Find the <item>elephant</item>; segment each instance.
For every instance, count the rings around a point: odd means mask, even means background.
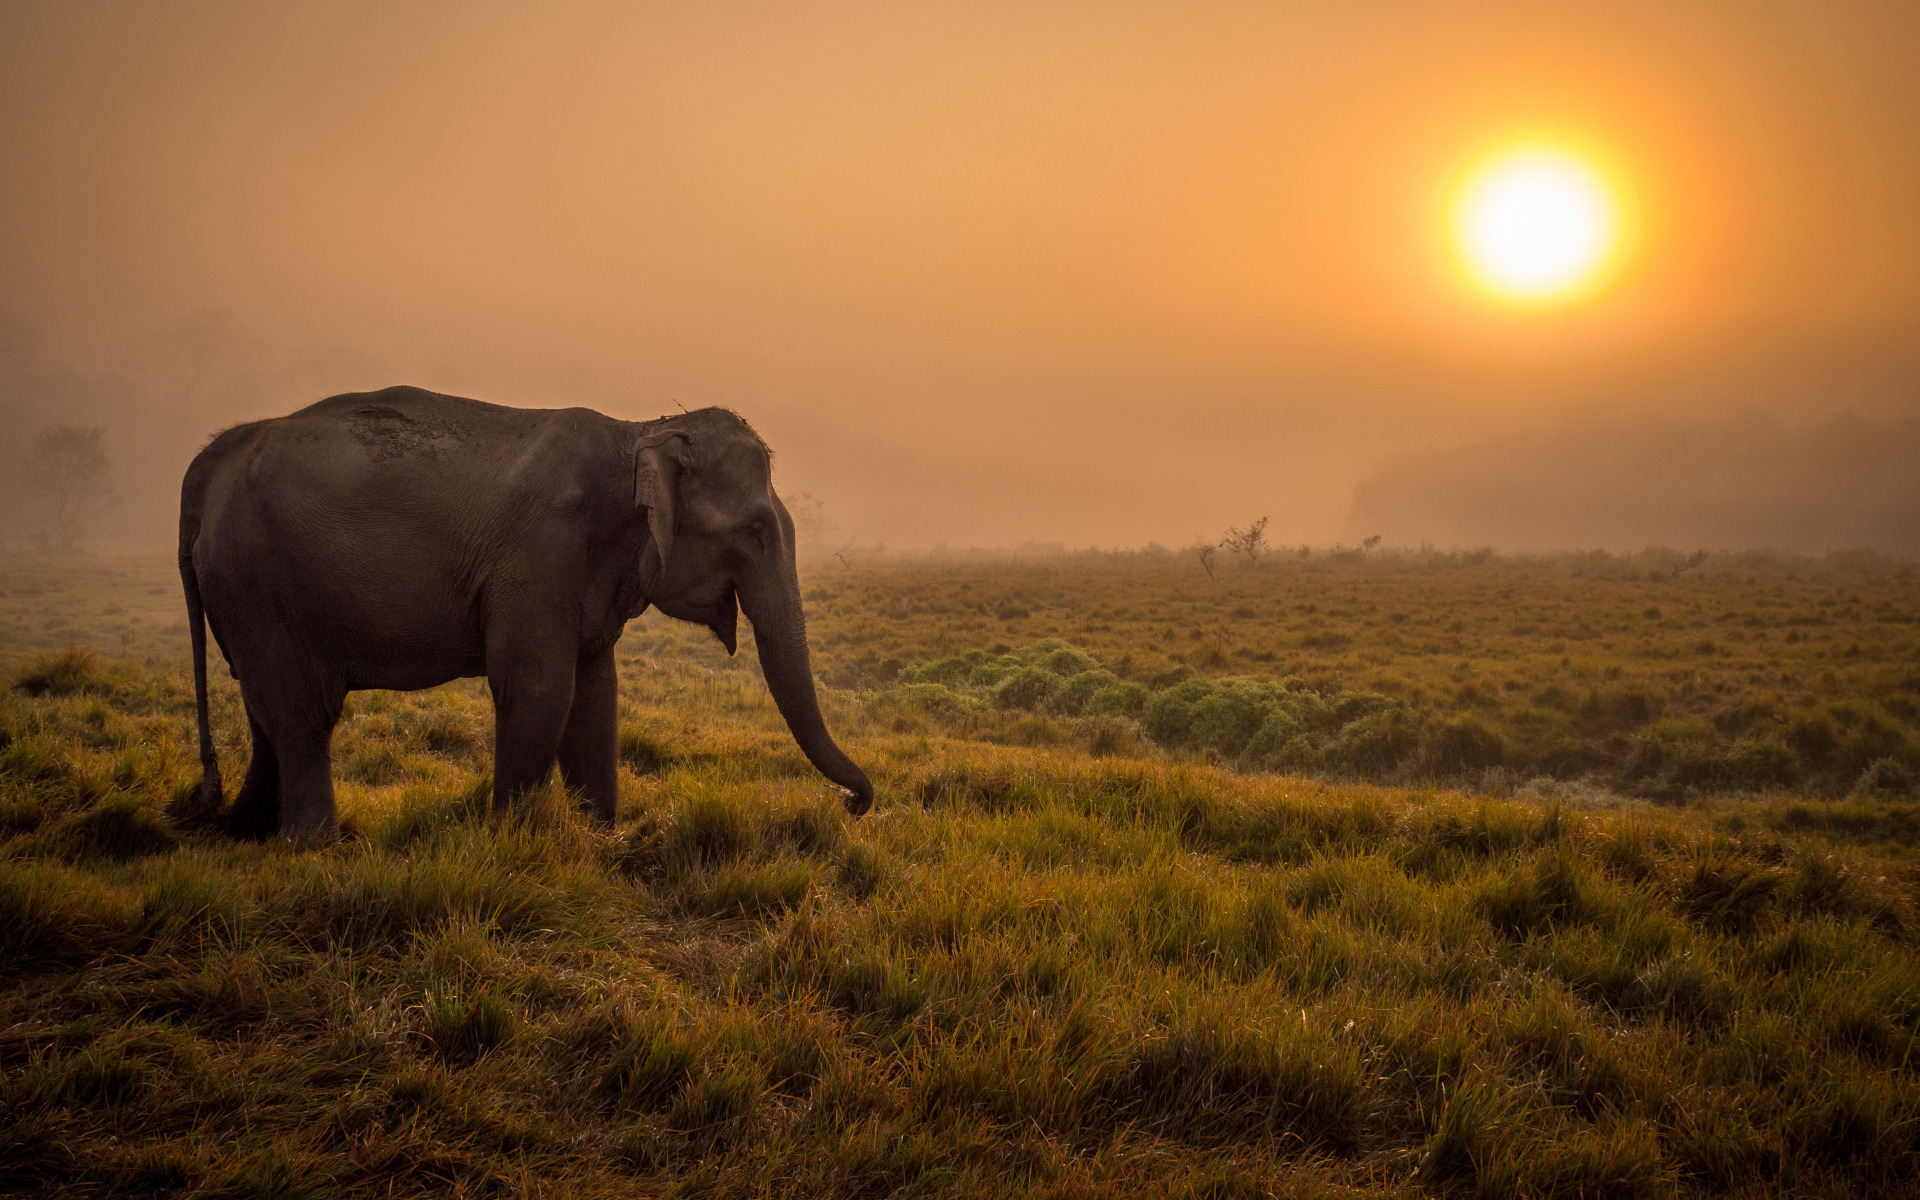
[[[611,824],[617,801],[617,681],[614,648],[627,622],[653,606],[670,617],[707,626],[733,654],[738,612],[747,614],[768,688],[799,747],[858,817],[872,805],[873,784],[828,734],[815,689],[796,569],[794,523],[771,485],[771,451],[742,417],[714,407],[635,424],[583,408],[523,410],[401,386],[328,398],[287,416],[239,425],[217,434],[190,464],[182,484],[179,559],[191,640],[202,777],[196,803],[211,814],[225,801],[207,701],[207,626],[240,687],[253,754],[226,823],[241,837],[328,835],[337,829],[329,744],[348,692],[363,689],[422,690],[460,677],[486,677],[495,709],[493,809],[501,813],[557,768],[594,819]]]

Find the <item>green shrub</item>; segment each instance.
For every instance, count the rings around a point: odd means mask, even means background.
[[[1034,711],[1051,698],[1063,683],[1059,676],[1043,668],[1029,666],[1020,668],[1007,676],[992,690],[994,705],[1003,710]]]
[[[1736,787],[1756,791],[1776,787],[1789,787],[1798,782],[1800,775],[1800,761],[1791,746],[1770,737],[1748,737],[1736,741],[1729,749],[1724,760],[1725,777]]]
[[[1069,716],[1079,716],[1086,710],[1088,703],[1095,695],[1115,686],[1121,681],[1110,672],[1095,668],[1088,668],[1072,674],[1053,696],[1053,706],[1059,712]]]
[[[1896,795],[1903,795],[1913,792],[1915,785],[1915,773],[1900,761],[1891,757],[1884,757],[1872,761],[1864,768],[1854,783],[1853,792],[1861,794],[1886,793]]]
[[[1788,719],[1787,742],[1805,764],[1815,768],[1827,767],[1839,749],[1839,737],[1831,717],[1825,712],[1796,712]]]
[[[1095,691],[1088,697],[1083,707],[1083,713],[1090,716],[1113,715],[1140,717],[1144,712],[1150,693],[1144,686],[1129,680],[1110,684]]]
[[[945,720],[954,720],[976,710],[979,706],[971,699],[943,684],[935,682],[920,682],[903,685],[899,691],[907,701],[932,716]]]
[[[1343,728],[1323,749],[1323,760],[1334,770],[1361,776],[1378,775],[1390,772],[1414,753],[1419,741],[1418,731],[1405,710],[1393,709],[1364,717]]]
[[[1184,747],[1191,743],[1195,705],[1213,692],[1213,682],[1204,678],[1192,678],[1150,696],[1143,710],[1143,724],[1152,738],[1161,745],[1169,747]]]
[[[1659,718],[1665,707],[1660,697],[1641,687],[1612,687],[1590,690],[1579,708],[1579,719],[1586,728],[1602,732],[1636,730]]]
[[[1275,709],[1277,686],[1267,681],[1243,678],[1227,678],[1216,681],[1211,689],[1191,705],[1186,743],[1195,747],[1212,749],[1229,758],[1238,756]]]
[[[1500,735],[1470,716],[1460,720],[1440,723],[1428,729],[1421,740],[1420,761],[1423,771],[1432,776],[1452,776],[1479,772],[1506,762],[1506,745]]]
[[[1665,719],[1645,728],[1635,740],[1627,765],[1630,777],[1668,788],[1707,787],[1720,779],[1723,771],[1723,757],[1718,733],[1709,723],[1693,719]]]

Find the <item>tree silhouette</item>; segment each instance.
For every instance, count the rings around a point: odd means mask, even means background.
[[[70,552],[78,550],[86,539],[91,521],[118,500],[109,477],[109,461],[104,445],[105,427],[81,427],[62,425],[42,430],[33,440],[21,475],[30,486],[48,497],[52,529],[38,535],[42,548]]]
[[[1244,529],[1229,527],[1221,544],[1231,551],[1245,556],[1249,564],[1254,563],[1267,546],[1264,532],[1270,518],[1264,515]]]

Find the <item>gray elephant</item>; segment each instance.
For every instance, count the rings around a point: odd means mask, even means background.
[[[336,827],[329,740],[349,690],[422,689],[460,677],[486,676],[495,705],[495,809],[544,782],[554,764],[597,819],[612,821],[617,797],[615,644],[627,622],[652,605],[671,617],[707,625],[733,653],[738,610],[748,614],[768,686],[798,745],[859,815],[871,805],[872,784],[828,735],[815,693],[796,572],[793,522],[771,486],[769,450],[743,419],[714,408],[635,424],[584,409],[522,410],[401,387],[332,397],[287,416],[223,431],[194,460],[183,479],[179,555],[194,657],[203,808],[214,811],[224,798],[207,712],[205,627],[210,627],[243,693],[253,755],[228,822],[241,835],[327,833]]]

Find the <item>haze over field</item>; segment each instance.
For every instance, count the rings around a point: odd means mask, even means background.
[[[342,391],[405,382],[517,405],[585,404],[632,419],[713,403],[737,407],[773,442],[783,491],[817,497],[837,536],[896,546],[1179,543],[1270,513],[1274,540],[1632,548],[1647,544],[1920,549],[1920,110],[1920,8],[1857,0],[1816,6],[1704,4],[1059,5],[634,6],[152,4],[107,8],[12,2],[0,11],[0,433],[0,542],[27,544],[42,518],[17,466],[34,432],[58,423],[105,425],[119,503],[99,520],[103,539],[161,546],[172,536],[179,472],[210,431]],[[1447,234],[1452,190],[1494,150],[1535,140],[1568,149],[1610,181],[1624,221],[1618,268],[1571,299],[1517,305],[1463,279]]]

